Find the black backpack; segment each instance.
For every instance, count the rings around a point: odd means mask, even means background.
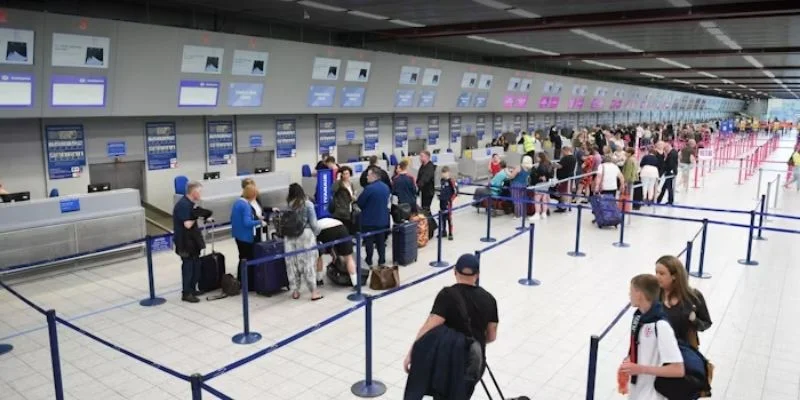
[[[305,229],[307,223],[304,214],[305,210],[304,207],[299,210],[290,209],[290,210],[282,212],[280,216],[279,227],[280,231],[278,235],[287,238],[296,238],[302,235]]]

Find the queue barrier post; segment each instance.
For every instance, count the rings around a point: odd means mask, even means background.
[[[577,205],[578,209],[576,223],[575,246],[574,250],[567,253],[569,256],[576,257],[585,257],[587,254],[580,251],[580,239],[582,216],[582,211],[583,207],[582,203]]]
[[[691,270],[691,266],[693,249],[693,241],[687,241],[686,247],[685,262],[685,268],[688,274]]]
[[[698,189],[699,187],[698,185],[699,171],[697,171],[703,167],[699,165],[695,165],[694,170],[694,187],[692,188]]]
[[[777,176],[775,188],[775,195],[773,201],[773,207],[774,209],[778,209],[777,204],[778,206],[779,189],[780,191],[781,183],[781,176],[780,172]]]
[[[586,400],[594,400],[595,388],[597,369],[598,349],[599,347],[600,337],[596,335],[592,335],[590,341],[590,349],[588,371],[586,393]]]
[[[758,231],[757,235],[754,240],[764,241],[768,239],[762,236],[762,232],[765,216],[764,217],[765,211],[765,205],[768,200],[766,195],[761,195],[760,206],[759,204],[760,210],[759,214]]]
[[[744,162],[744,158],[740,158],[739,172],[738,177],[738,185],[742,185],[743,181],[743,174]]]
[[[48,331],[50,352],[54,386],[55,396],[55,400],[64,400],[63,384],[61,370],[60,355],[58,343],[57,328],[56,313],[53,309],[45,311],[46,316]]]
[[[368,295],[365,299],[365,380],[357,382],[351,386],[351,392],[356,396],[362,398],[373,398],[378,397],[386,393],[386,385],[379,381],[373,380],[372,371],[372,298]]]
[[[763,168],[759,168],[757,188],[756,198],[755,199],[757,200],[759,198],[761,185],[762,185],[763,173]]]
[[[706,247],[707,241],[708,219],[704,218],[702,227],[699,259],[698,268],[698,272],[689,272],[689,275],[698,278],[703,279],[707,279],[712,278],[710,274],[704,272],[704,267]]]
[[[519,200],[521,204],[519,207],[523,210],[523,214],[520,219],[521,223],[519,227],[515,228],[517,232],[518,231],[523,231],[527,229],[525,225],[526,225],[527,213],[527,204],[524,199]],[[515,204],[515,214],[516,216],[517,207]],[[525,193],[527,194],[527,190]],[[534,205],[537,203],[533,203]]]
[[[489,196],[486,201],[488,201],[486,210],[487,212],[487,217],[486,236],[480,239],[481,242],[489,243],[494,242],[498,239],[491,237],[491,225],[493,210],[493,200],[494,200],[493,196]]]
[[[767,183],[767,190],[765,194],[766,197],[765,202],[764,211],[762,212],[764,220],[767,222],[774,222],[769,216],[770,209],[770,205],[772,198],[772,187],[773,183],[779,184],[779,181],[772,181]]]
[[[202,375],[198,374],[194,374],[190,376],[191,393],[192,395],[192,400],[202,400]]]
[[[240,260],[239,267],[239,271],[241,271],[241,285],[242,289],[241,293],[242,297],[243,321],[243,332],[237,334],[232,337],[232,342],[236,344],[246,345],[258,342],[263,336],[259,333],[250,331],[249,313],[248,284],[249,267],[246,260]]]
[[[758,262],[752,259],[752,248],[754,236],[755,224],[755,211],[751,209],[750,214],[750,221],[748,238],[747,251],[746,258],[738,260],[739,264],[751,266],[755,266],[759,264]]]
[[[620,228],[619,241],[617,242],[612,243],[613,246],[620,248],[626,248],[630,247],[630,244],[624,242],[625,222],[625,216],[626,214],[623,205],[623,209],[621,212],[621,224]]]
[[[361,266],[362,260],[361,253],[363,237],[361,232],[357,232],[355,236],[356,246],[355,254],[356,258],[356,278],[355,291],[347,296],[347,300],[358,302],[364,300],[364,295],[362,294],[361,277]]]
[[[0,356],[1,356],[12,351],[13,350],[13,346],[9,344],[0,344]]]
[[[474,254],[480,264],[480,262],[482,251],[480,250],[476,250],[475,249]],[[478,276],[478,279],[476,281],[476,286],[479,286],[480,284],[480,279]]]
[[[160,297],[156,297],[154,283],[154,272],[152,254],[152,238],[148,234],[145,238],[146,257],[148,278],[149,297],[140,301],[139,304],[145,307],[152,307],[164,304],[166,300]]]
[[[441,268],[448,267],[449,263],[442,260],[442,245],[444,234],[444,214],[449,211],[440,210],[438,217],[438,222],[437,255],[437,260],[429,263],[430,267]]]
[[[519,280],[518,279],[518,283],[525,286],[538,286],[542,282],[533,278],[534,247],[534,236],[535,224],[531,224],[528,229],[529,229],[529,239],[528,258],[527,277]]]

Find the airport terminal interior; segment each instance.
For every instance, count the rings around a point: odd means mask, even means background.
[[[0,9],[0,400],[324,399],[693,400],[800,400],[799,272],[800,191],[800,3],[793,1],[715,0],[416,0],[394,1],[320,0],[5,0]]]

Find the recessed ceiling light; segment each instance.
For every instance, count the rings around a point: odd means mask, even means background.
[[[388,22],[398,25],[410,27],[425,27],[426,25],[398,19],[392,19]]]
[[[750,91],[755,92],[756,90],[752,88],[749,88]]]
[[[511,8],[513,9],[508,9],[507,11],[512,14],[523,18],[529,18],[531,19],[540,18],[541,16],[523,9],[517,8]]]
[[[377,20],[387,20],[390,18],[388,17],[364,12],[355,10],[351,10],[347,12],[348,14],[360,17]]]
[[[682,84],[691,85],[691,82],[683,80],[675,79],[673,79],[673,82],[682,83]]]
[[[715,75],[704,71],[698,71],[697,73],[704,76],[717,79],[719,77]]]
[[[762,73],[766,76],[770,78],[775,78],[775,74],[768,70],[763,70]]]
[[[763,68],[763,65],[756,59],[752,56],[748,55],[742,57],[752,65],[758,68]]]
[[[704,88],[708,88],[710,87],[704,84],[698,84],[697,86]]]
[[[492,0],[473,0],[473,2],[492,8],[500,10],[506,10],[511,8],[513,7],[509,5],[498,1]]]
[[[347,9],[317,2],[309,0],[301,0],[296,3],[302,5],[312,8],[318,9],[335,12],[343,12],[347,11]]]
[[[717,24],[713,21],[700,21],[700,25],[705,28],[716,28],[717,26]]]
[[[627,68],[619,66],[605,63],[592,60],[582,60],[582,62],[593,65],[612,69],[619,70],[624,70]]]
[[[664,79],[665,77],[661,75],[645,72],[640,72],[641,75],[659,79]]]
[[[475,40],[484,41],[485,39],[484,37],[475,35],[470,35],[466,37],[473,40]]]
[[[687,65],[681,63],[667,58],[658,58],[656,59],[660,61],[680,68],[687,69],[691,69],[691,67]]]
[[[525,47],[525,50],[531,52],[543,54],[545,55],[556,56],[560,55],[560,53],[530,47]]]

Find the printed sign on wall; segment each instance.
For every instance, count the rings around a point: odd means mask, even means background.
[[[379,117],[364,117],[364,151],[372,151],[377,150],[377,146],[379,142]]]
[[[57,67],[75,67],[98,68],[104,69],[108,67],[108,60],[110,60],[110,39],[107,37],[99,37],[80,35],[53,33],[51,61],[52,66]]]
[[[478,140],[483,140],[484,136],[485,136],[486,126],[486,116],[484,115],[480,115],[476,117],[476,129],[475,127],[476,135]]]
[[[395,144],[395,148],[402,148],[405,146],[408,139],[408,119],[405,117],[394,117],[393,132]]]
[[[332,118],[326,118],[324,119],[319,119],[318,124],[318,134],[319,152],[321,155],[328,154],[333,154],[335,149],[337,132],[336,129],[336,120]]]
[[[156,170],[177,168],[177,138],[175,128],[175,124],[171,122],[152,122],[146,124],[145,130],[146,136],[146,146],[148,170]]]
[[[429,116],[428,119],[428,145],[437,145],[440,131],[439,130],[439,116]]]
[[[86,164],[85,145],[83,125],[76,125],[62,126],[50,125],[45,127],[45,137],[47,160],[48,175],[51,180],[56,179],[75,178],[80,176],[83,168]]]
[[[34,31],[30,30],[0,28],[0,56],[0,64],[10,64],[33,65],[34,55]]]
[[[297,140],[296,121],[293,119],[280,119],[276,121],[276,158],[292,158],[296,156],[296,150]]]
[[[209,74],[221,74],[224,51],[224,49],[204,46],[184,45],[181,67],[181,72],[186,73]]]
[[[209,165],[225,165],[233,163],[234,145],[234,134],[233,123],[230,121],[207,121],[207,137],[208,159]]]
[[[461,116],[450,116],[450,143],[457,143],[461,135],[461,131],[462,123]]]

